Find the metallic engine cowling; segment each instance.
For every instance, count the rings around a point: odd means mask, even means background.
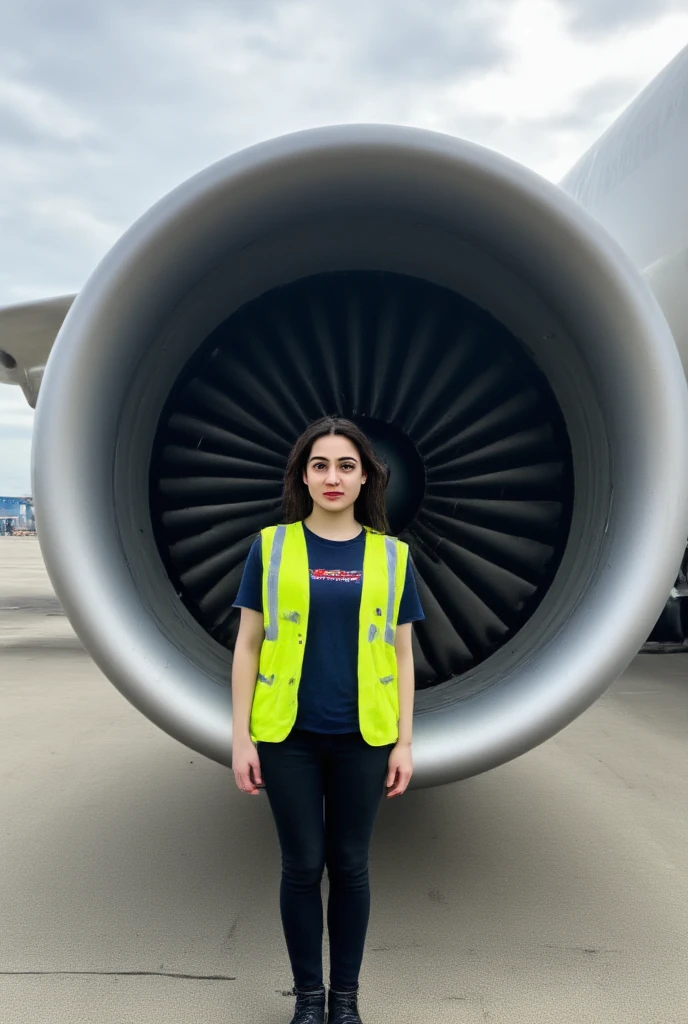
[[[166,196],[129,229],[98,266],[70,309],[50,355],[37,404],[32,469],[39,539],[50,578],[76,632],[102,671],[137,708],[178,740],[223,764],[231,764],[231,651],[240,613],[231,607],[250,542],[262,526],[280,520],[280,479],[288,449],[308,421],[330,411],[356,418],[390,466],[389,509],[393,530],[410,543],[427,621],[413,628],[417,670],[412,788],[442,784],[482,772],[527,751],[572,721],[623,671],[657,622],[686,545],[686,385],[671,334],[647,285],[614,241],[563,192],[507,159],[461,140],[408,128],[366,125],[311,129],[253,147],[213,165]],[[61,524],[72,519],[81,527],[66,538]]]

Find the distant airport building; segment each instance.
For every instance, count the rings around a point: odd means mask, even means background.
[[[18,534],[35,533],[35,524],[33,502],[32,497],[6,497],[0,496],[0,536]]]

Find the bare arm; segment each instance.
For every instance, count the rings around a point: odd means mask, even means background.
[[[252,609],[242,607],[240,626],[235,645],[232,672],[232,698],[233,740],[249,738],[249,730],[250,716],[259,665],[261,647],[264,637],[264,629],[263,614]]]
[[[412,731],[415,681],[412,646],[412,623],[397,625],[395,639],[395,645],[398,673],[399,725],[399,733],[397,741],[389,756],[386,785],[388,789],[387,798],[398,796],[405,791],[413,773],[412,742]]]
[[[238,788],[253,795],[258,793],[257,785],[262,785],[260,766],[257,750],[250,736],[250,716],[260,659],[260,653],[264,635],[263,614],[252,609],[242,608],[240,626],[235,645],[232,672],[232,714],[233,720],[232,765]]]
[[[398,744],[411,746],[412,740],[412,733],[415,681],[412,645],[412,623],[406,623],[401,625],[397,625],[395,639],[395,647],[397,662],[398,674],[399,714],[399,731]]]

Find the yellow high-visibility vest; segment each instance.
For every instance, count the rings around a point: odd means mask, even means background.
[[[306,540],[302,521],[289,524],[272,525],[261,530],[262,576],[262,599],[265,631],[250,718],[250,739],[279,742],[287,737],[296,720],[298,693],[306,642],[310,599],[310,579]],[[396,628],[408,559],[408,543],[363,526],[366,530],[358,636],[358,707],[360,732],[368,744],[376,746],[398,741],[399,709],[397,663],[395,645]]]

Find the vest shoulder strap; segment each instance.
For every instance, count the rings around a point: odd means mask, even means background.
[[[364,529],[369,533],[387,538],[394,541],[399,551],[406,549],[410,549],[408,543],[401,540],[397,537],[383,533],[383,532],[372,529],[364,524]]]

